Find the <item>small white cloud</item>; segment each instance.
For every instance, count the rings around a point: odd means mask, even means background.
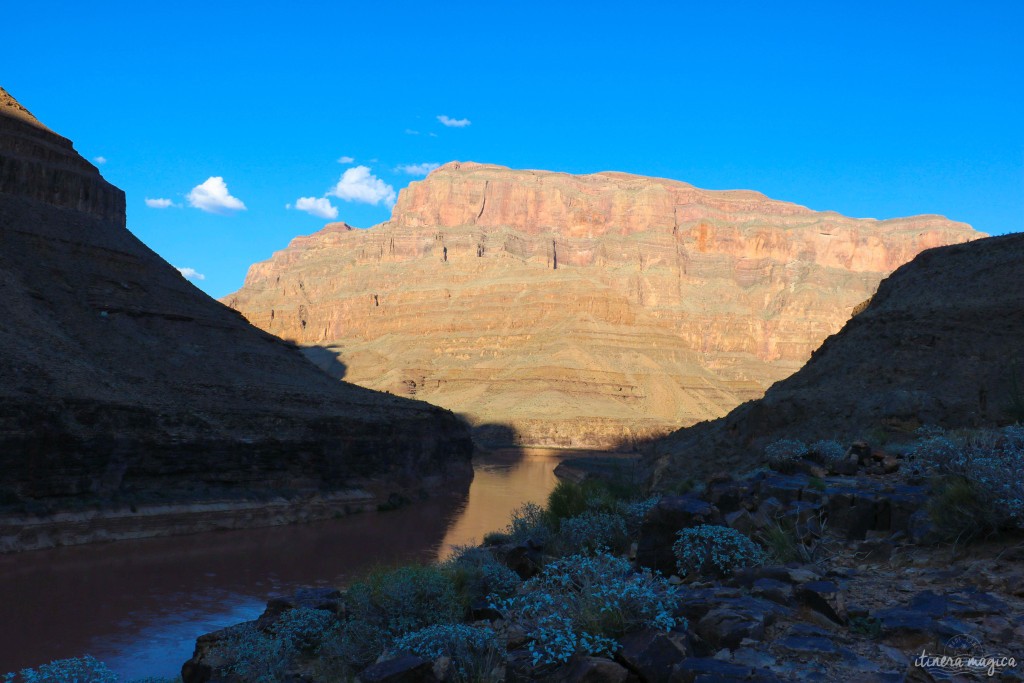
[[[356,160],[350,156],[341,156],[337,161],[338,163],[343,164],[351,164]]]
[[[178,205],[174,204],[171,199],[161,198],[150,198],[146,197],[144,201],[147,206],[151,208],[164,209],[171,207],[177,207]]]
[[[429,134],[430,137],[438,137],[437,133],[431,132]]]
[[[420,135],[420,132],[416,130],[412,129],[406,128],[404,132],[408,135]]]
[[[437,120],[446,127],[452,127],[461,128],[471,125],[471,121],[468,119],[453,119],[445,115],[438,115]]]
[[[192,189],[186,197],[191,206],[210,213],[225,214],[235,211],[246,210],[244,203],[235,197],[231,196],[223,178],[218,176],[209,178],[204,182]]]
[[[390,207],[394,205],[397,196],[393,187],[372,174],[367,166],[360,165],[346,170],[342,175],[338,182],[327,194],[347,201],[365,203],[375,205],[383,203]]]
[[[438,163],[426,163],[414,164],[400,165],[397,170],[406,174],[414,176],[424,177],[434,170],[439,167]]]
[[[331,204],[329,200],[325,198],[301,197],[296,201],[294,209],[303,211],[315,216],[326,219],[336,219],[338,216],[338,209]]]
[[[188,267],[181,267],[177,269],[181,274],[184,278],[191,280],[198,280],[200,281],[205,280],[205,275],[196,271],[194,268]]]
[[[103,164],[107,163],[107,159],[103,156],[97,156],[95,157],[94,158],[94,162],[99,165],[103,165]]]

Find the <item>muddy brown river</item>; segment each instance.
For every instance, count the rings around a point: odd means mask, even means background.
[[[341,586],[376,565],[444,557],[452,546],[481,540],[484,533],[505,527],[512,509],[528,501],[543,503],[556,482],[554,468],[569,452],[526,448],[479,455],[474,460],[475,477],[467,498],[434,500],[386,513],[367,514],[316,523],[64,548],[0,556],[0,673],[91,653],[128,680],[149,676],[175,676],[192,653],[196,636],[260,615],[269,596],[286,593],[299,586]]]

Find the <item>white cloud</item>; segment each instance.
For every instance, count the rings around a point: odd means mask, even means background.
[[[147,206],[151,208],[164,209],[171,207],[177,207],[178,205],[174,204],[171,199],[161,198],[150,198],[146,197],[144,201]]]
[[[338,209],[331,204],[329,200],[325,198],[301,197],[296,202],[294,208],[298,210],[303,211],[315,216],[326,219],[336,219],[338,216]]]
[[[244,203],[240,200],[230,195],[224,179],[218,176],[209,178],[201,184],[193,188],[186,197],[191,206],[210,213],[221,214],[226,214],[233,211],[246,210]]]
[[[406,128],[404,132],[408,135],[420,135],[420,132],[416,130],[412,129]]]
[[[194,268],[188,267],[181,267],[177,269],[181,274],[184,278],[191,280],[205,280],[205,275],[196,271]]]
[[[338,182],[327,194],[347,201],[365,203],[374,205],[383,203],[390,207],[394,205],[397,197],[394,188],[372,174],[367,166],[360,165],[346,170],[342,175]]]
[[[337,161],[338,163],[343,164],[351,164],[356,160],[350,156],[341,156]]]
[[[106,163],[107,163],[107,159],[103,156],[96,156],[93,161],[97,164],[102,165]]]
[[[471,121],[468,119],[453,119],[445,115],[438,115],[437,120],[446,127],[452,127],[461,128],[471,125]]]
[[[397,170],[409,175],[423,177],[429,174],[430,172],[439,167],[439,163],[427,163],[400,165]]]

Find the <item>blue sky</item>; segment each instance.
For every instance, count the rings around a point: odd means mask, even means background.
[[[249,265],[327,222],[294,206],[336,207],[339,219],[364,228],[388,218],[388,186],[396,192],[416,178],[401,167],[467,160],[578,173],[614,170],[678,179],[711,189],[746,188],[818,209],[877,218],[936,212],[996,235],[1024,228],[1024,2],[693,3],[685,2],[549,2],[290,3],[11,3],[3,9],[4,47],[0,56],[0,84],[89,159],[103,158],[102,174],[127,192],[129,228],[172,264],[204,275],[194,283],[216,297],[238,289]],[[168,208],[147,207],[146,198],[171,200]]]

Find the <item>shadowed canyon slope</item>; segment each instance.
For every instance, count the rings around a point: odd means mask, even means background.
[[[1010,234],[926,251],[883,281],[867,308],[849,321],[839,333],[829,338],[798,373],[770,388],[762,399],[742,405],[723,418],[678,431],[657,444],[650,462],[657,482],[665,486],[683,478],[748,467],[762,460],[763,447],[777,439],[867,439],[877,445],[881,439],[908,435],[919,426],[934,425],[949,428],[994,426],[1024,419],[1024,259],[1024,234]]]
[[[337,222],[252,266],[241,290],[223,300],[265,331],[338,355],[351,382],[438,404],[467,415],[475,424],[500,423],[523,444],[602,448],[717,417],[798,369],[822,340],[839,329],[855,307],[871,296],[881,278],[925,248],[979,238],[969,226],[932,215],[882,221],[853,219],[774,200],[752,191],[705,191],[681,182],[611,172],[580,176],[453,161],[402,191],[390,221],[362,231]],[[476,435],[485,439],[493,434],[484,427]]]
[[[2,512],[88,510],[95,504],[109,513],[112,500],[135,512],[147,503],[175,504],[316,494],[378,483],[386,490],[447,471],[466,475],[471,445],[465,428],[451,413],[422,402],[402,399],[333,380],[308,362],[295,347],[252,327],[235,312],[203,294],[125,229],[125,195],[75,152],[70,142],[46,129],[4,91],[0,90],[0,290],[4,305],[4,323],[0,328],[0,504]],[[83,540],[92,533],[80,519],[61,539],[31,537],[32,525],[0,526],[3,550]],[[127,536],[170,532],[138,528],[122,520],[119,527]]]

